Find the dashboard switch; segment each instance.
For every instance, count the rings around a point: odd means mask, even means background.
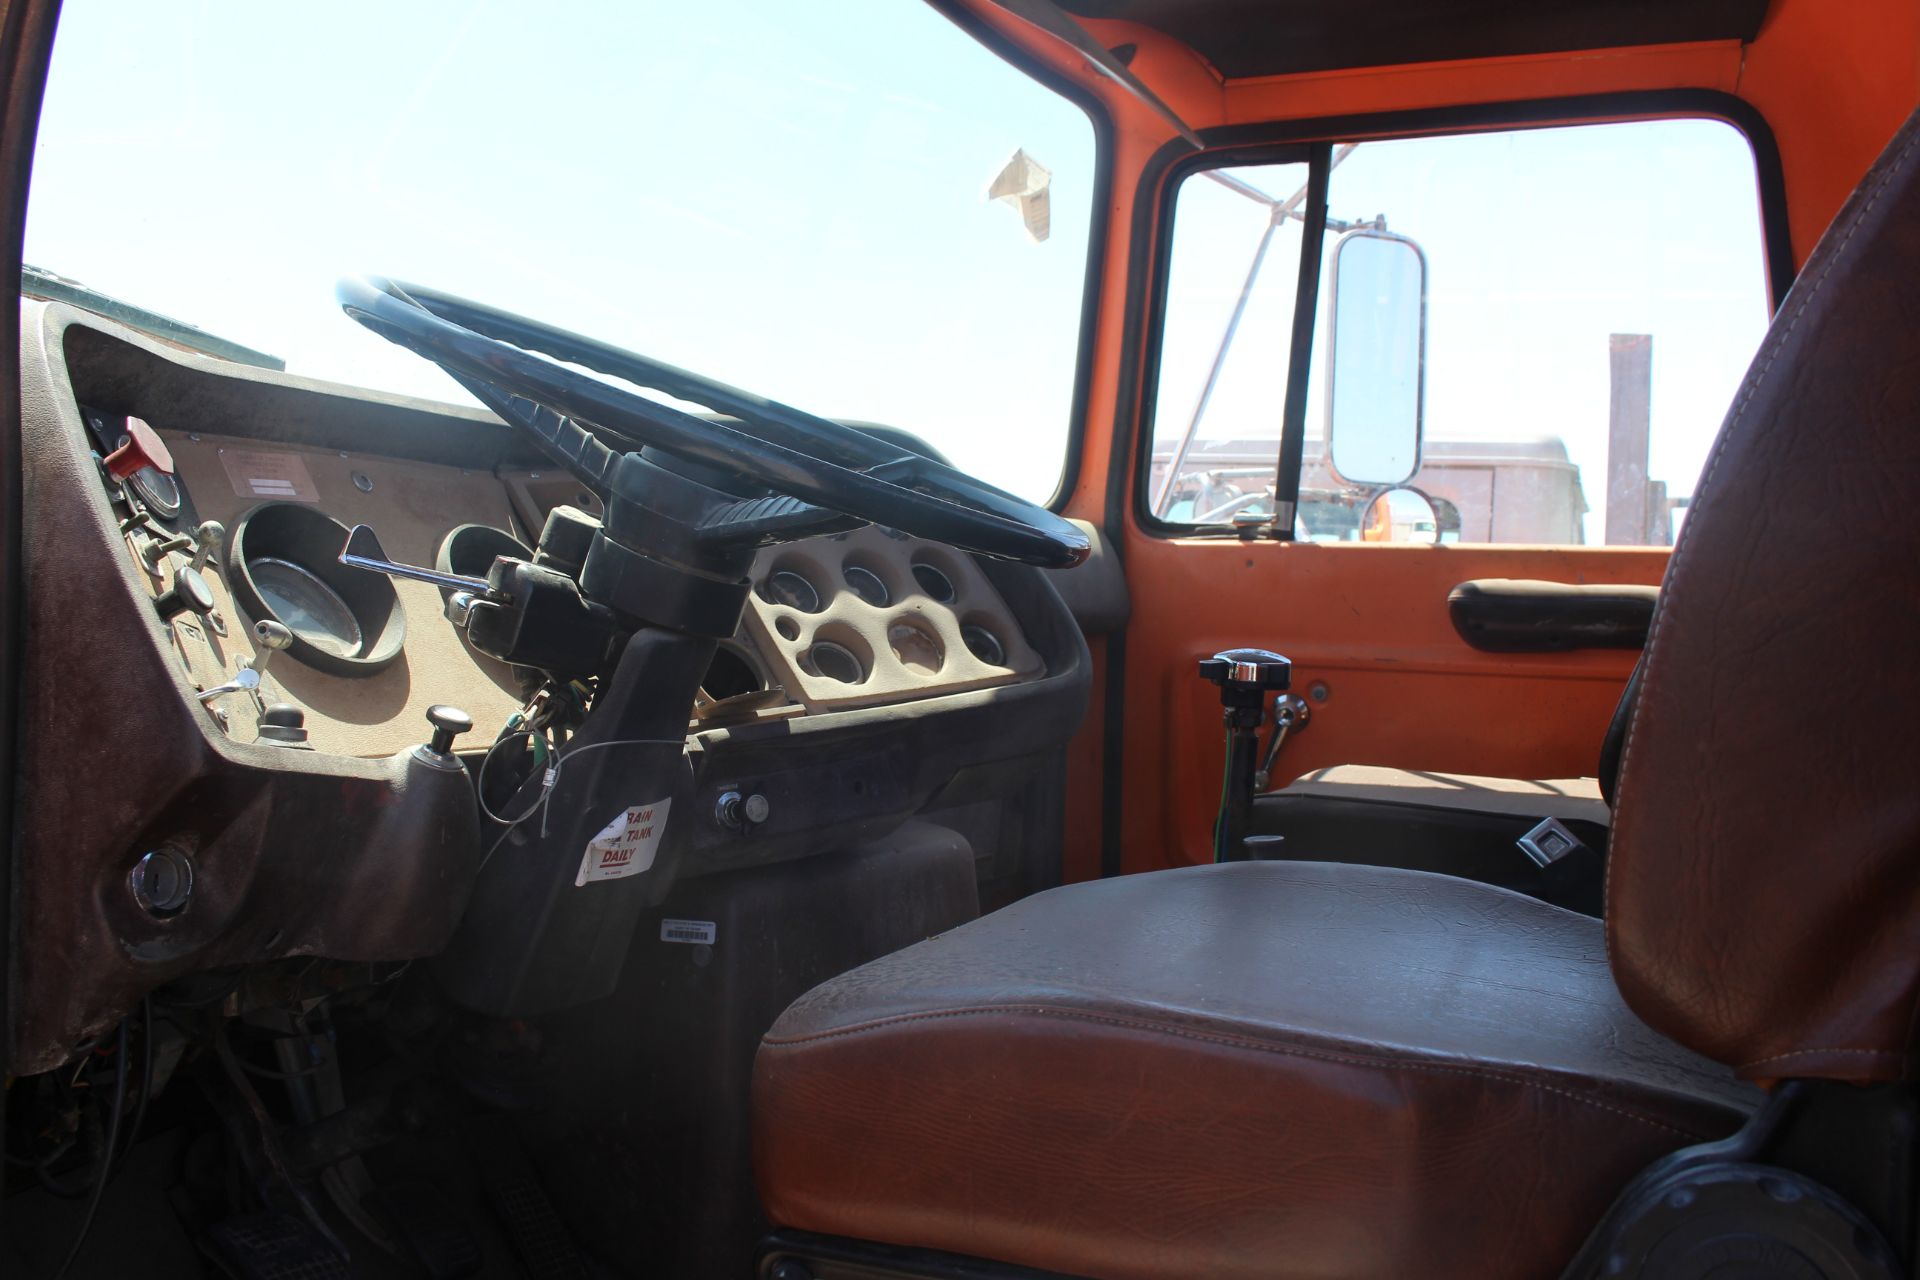
[[[163,620],[170,620],[183,613],[206,615],[214,609],[215,601],[210,589],[201,574],[190,567],[181,567],[175,572],[172,584],[166,591],[155,597],[154,602]]]
[[[195,548],[191,566],[196,572],[203,571],[214,556],[226,534],[226,529],[219,521],[208,520],[198,525],[193,532]]]
[[[426,716],[434,731],[428,750],[438,755],[450,755],[455,737],[471,730],[474,722],[469,714],[457,708],[442,704],[436,704],[427,709]]]
[[[308,733],[304,721],[304,712],[297,706],[286,703],[276,703],[267,707],[258,719],[257,740],[264,743],[292,747],[304,747],[308,742]]]
[[[174,466],[170,451],[155,431],[144,420],[129,416],[125,422],[126,440],[104,459],[104,467],[116,481],[125,481],[140,471],[151,468],[165,475],[173,475]]]
[[[764,823],[770,816],[771,805],[767,797],[760,793],[743,793],[736,790],[727,790],[717,799],[714,818],[723,827],[729,830],[744,833]]]

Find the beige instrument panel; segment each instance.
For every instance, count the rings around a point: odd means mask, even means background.
[[[971,557],[950,548],[869,526],[854,532],[768,548],[756,560],[751,598],[739,633],[723,647],[759,687],[750,694],[702,698],[694,725],[874,706],[1009,683],[1041,675],[1044,667],[998,593]],[[249,511],[265,502],[300,502],[346,526],[369,524],[394,560],[431,566],[446,532],[463,524],[486,524],[526,540],[552,507],[567,502],[599,515],[599,504],[561,472],[478,471],[197,432],[165,431],[177,478],[201,518],[233,527]],[[320,752],[369,757],[391,755],[427,737],[426,708],[439,702],[458,706],[474,718],[478,746],[521,706],[524,694],[512,668],[473,650],[443,612],[441,591],[430,584],[395,578],[392,583],[407,624],[404,648],[391,664],[366,674],[343,676],[311,668],[286,652],[270,655],[259,702],[240,694],[217,697],[207,711],[234,739],[254,739],[260,705],[286,701],[303,708],[309,744]],[[242,658],[257,660],[249,619],[239,611],[218,558],[202,571],[216,602],[211,616],[181,614],[170,625],[178,656],[196,689],[211,689],[233,678]],[[156,571],[142,564],[150,592],[160,595],[190,555],[177,550]]]
[[[490,473],[199,433],[161,432],[174,459],[176,479],[191,497],[201,520],[218,520],[230,529],[248,511],[266,501],[302,501],[345,525],[370,524],[395,560],[431,566],[445,532],[467,522],[515,530],[506,487]],[[431,584],[397,579],[392,582],[406,617],[406,642],[399,658],[376,672],[349,678],[321,672],[282,652],[270,657],[262,691],[264,702],[288,701],[304,709],[310,745],[318,751],[357,756],[386,756],[426,738],[425,709],[438,702],[458,706],[473,717],[477,735],[491,736],[521,704],[522,696],[510,667],[475,652],[443,614],[441,592]],[[213,635],[191,614],[173,620],[174,637],[194,683],[210,689],[234,675],[236,656],[254,657],[250,622],[236,609],[221,566],[205,575],[227,635]],[[215,700],[231,736],[247,741],[254,737],[257,709],[249,697],[230,696]],[[292,459],[310,486],[311,497],[282,491]],[[167,584],[147,574],[156,595]]]
[[[1008,683],[1042,674],[1044,663],[1028,643],[999,594],[972,558],[951,548],[869,526],[853,532],[768,548],[756,559],[753,593],[743,623],[777,682],[810,711],[869,706]]]

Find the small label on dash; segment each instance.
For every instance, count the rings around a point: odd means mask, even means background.
[[[220,458],[236,494],[242,498],[311,502],[318,501],[318,494],[303,456],[299,454],[266,450],[222,449]]]
[[[690,944],[713,945],[717,936],[717,923],[710,921],[666,919],[661,922],[660,937],[662,942]]]

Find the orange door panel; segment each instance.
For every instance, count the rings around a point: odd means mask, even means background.
[[[1294,689],[1311,702],[1313,718],[1284,748],[1273,780],[1276,787],[1311,769],[1347,762],[1507,776],[1556,777],[1593,775],[1604,732],[1635,658],[1632,653],[1600,651],[1553,655],[1489,654],[1472,649],[1454,633],[1445,600],[1455,584],[1475,577],[1535,577],[1575,583],[1655,583],[1665,568],[1666,553],[1649,549],[1327,545],[1156,539],[1136,532],[1128,542],[1129,577],[1152,586],[1137,592],[1128,638],[1122,838],[1123,870],[1135,871],[1211,860],[1211,826],[1222,783],[1224,741],[1218,692],[1198,679],[1194,663],[1219,649],[1248,644],[1275,649],[1294,661]]]

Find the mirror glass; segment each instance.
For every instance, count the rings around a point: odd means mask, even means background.
[[[1411,488],[1393,488],[1381,492],[1368,507],[1362,521],[1361,540],[1365,542],[1393,542],[1431,544],[1441,541],[1441,520],[1434,504],[1423,493]]]
[[[1358,485],[1397,485],[1411,477],[1420,465],[1425,315],[1425,264],[1423,254],[1411,240],[1371,229],[1347,232],[1334,249],[1332,265],[1332,305],[1326,421],[1331,465],[1341,478]]]

